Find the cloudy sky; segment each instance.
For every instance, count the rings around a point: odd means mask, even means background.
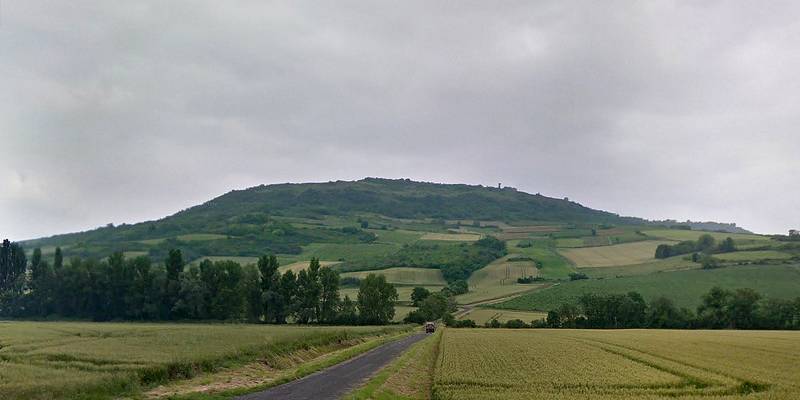
[[[232,190],[265,183],[361,179],[366,176],[401,177],[438,182],[503,184],[556,197],[567,197],[589,206],[636,217],[729,221],[759,232],[781,232],[800,225],[800,11],[797,2],[633,1],[622,2],[514,1],[415,2],[223,1],[81,1],[3,0],[0,4],[0,234],[17,240],[117,223],[158,218]]]

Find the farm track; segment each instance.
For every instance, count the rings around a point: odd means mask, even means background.
[[[357,357],[333,366],[317,373],[305,377],[261,392],[254,393],[235,398],[239,400],[303,400],[307,399],[326,400],[335,400],[356,387],[388,364],[412,345],[426,337],[424,333],[419,333],[378,347]]]

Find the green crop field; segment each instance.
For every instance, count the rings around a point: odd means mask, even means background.
[[[800,332],[628,330],[624,331],[566,330],[446,329],[443,333],[434,375],[433,398],[445,400],[498,399],[643,399],[666,398],[698,399],[702,398],[794,400],[800,390]]]
[[[116,398],[123,394],[134,394],[144,387],[228,365],[284,354],[306,346],[321,346],[346,338],[395,331],[400,327],[327,327],[197,324],[72,323],[68,322],[0,322],[0,397],[7,399],[95,399]]]
[[[792,258],[794,255],[788,253],[772,250],[764,250],[760,251],[741,251],[714,255],[715,258],[726,261],[750,261],[773,260],[784,260]]]
[[[514,253],[524,257],[529,257],[538,262],[542,263],[542,267],[539,271],[539,275],[548,279],[567,279],[570,273],[575,271],[574,267],[569,262],[569,261],[557,252],[554,246],[554,241],[546,239],[528,241],[526,240],[513,240],[506,243],[510,253]],[[532,247],[518,247],[521,242],[526,243],[530,243]]]
[[[617,266],[643,263],[651,260],[655,260],[655,251],[658,245],[666,242],[663,241],[642,241],[609,246],[605,246],[578,248],[560,249],[559,252],[579,267],[602,267]]]
[[[446,283],[442,276],[441,270],[428,268],[395,267],[381,270],[350,272],[342,273],[340,277],[354,277],[363,279],[369,274],[376,274],[385,276],[388,282],[393,284],[406,285],[433,286],[444,286]]]
[[[794,298],[800,291],[800,265],[746,265],[728,267],[710,270],[689,270],[623,277],[611,279],[594,279],[566,282],[514,298],[505,302],[492,305],[497,308],[546,311],[551,310],[566,302],[572,302],[584,293],[626,293],[630,291],[640,292],[648,301],[661,295],[670,298],[680,307],[695,308],[699,303],[702,295],[715,286],[726,288],[751,288],[768,297],[783,298]]]
[[[700,269],[702,264],[691,261],[691,256],[681,255],[663,259],[658,259],[639,264],[598,268],[594,267],[586,268],[578,268],[578,271],[585,273],[593,278],[613,278],[627,276],[652,274],[652,273],[677,271],[691,269]]]

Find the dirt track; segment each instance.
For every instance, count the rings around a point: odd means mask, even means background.
[[[423,333],[418,333],[400,340],[385,344],[354,358],[303,378],[263,391],[242,396],[236,398],[242,400],[271,400],[275,399],[288,400],[305,400],[309,399],[322,400],[334,400],[339,398],[356,387],[381,369],[413,344],[427,336]]]

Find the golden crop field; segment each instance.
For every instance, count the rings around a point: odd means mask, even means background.
[[[577,248],[569,248],[559,249],[558,251],[572,262],[579,267],[604,267],[645,263],[644,262],[655,260],[655,251],[658,245],[664,243],[671,243],[663,241],[642,241],[608,246]]]
[[[300,261],[285,265],[281,265],[278,270],[282,273],[290,270],[296,273],[302,270],[307,269],[310,263],[310,259],[309,261]],[[341,263],[336,261],[320,261],[320,266],[331,266]]]
[[[469,304],[504,297],[534,289],[541,285],[517,284],[517,278],[539,275],[534,261],[508,261],[509,258],[520,256],[513,254],[497,260],[474,272],[468,280],[469,292],[455,297],[459,304]]]
[[[543,312],[530,311],[505,310],[475,307],[464,314],[458,316],[459,319],[470,319],[475,321],[478,325],[482,325],[491,320],[496,318],[499,322],[504,323],[510,320],[519,319],[527,323],[531,323],[531,321],[538,320],[546,318],[547,314]]]
[[[476,241],[481,239],[481,235],[476,233],[437,233],[429,232],[421,236],[421,240],[446,241]]]
[[[800,390],[800,332],[776,331],[681,331],[659,330],[558,330],[448,329],[442,334],[432,393],[434,399],[604,399],[665,399],[670,398],[693,399],[796,399]]]
[[[93,399],[118,398],[120,394],[138,393],[139,388],[213,369],[217,366],[268,358],[275,355],[286,354],[297,349],[334,343],[348,337],[355,337],[396,330],[400,327],[329,327],[202,324],[153,324],[58,322],[0,322],[0,399]]]

